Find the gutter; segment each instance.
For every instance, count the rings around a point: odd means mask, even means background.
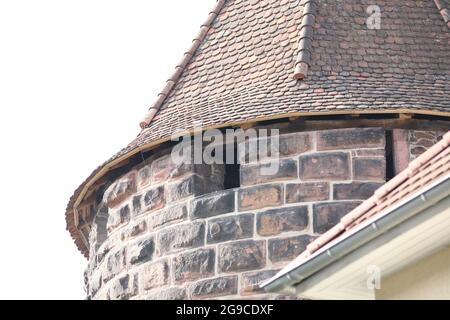
[[[450,174],[448,174],[425,189],[386,211],[381,216],[374,219],[370,219],[352,232],[342,239],[337,239],[307,258],[307,260],[294,261],[278,274],[259,286],[269,292],[282,292],[290,294],[296,294],[295,286],[299,283],[368,242],[423,211],[450,195]]]

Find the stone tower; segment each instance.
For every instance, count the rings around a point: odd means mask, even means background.
[[[262,292],[258,284],[268,278],[298,255],[310,241],[333,226],[338,220],[438,140],[450,127],[450,7],[447,1],[437,0],[345,0],[219,0],[215,5],[192,44],[141,123],[142,130],[136,139],[93,172],[75,192],[68,205],[66,213],[67,227],[78,248],[89,260],[85,276],[88,299],[196,299],[252,297],[284,298]],[[251,140],[224,142],[227,156],[235,149],[231,163],[176,163],[171,153],[179,144],[172,139],[174,133],[183,130],[201,137],[203,131],[224,132],[231,129],[254,130],[260,147],[268,142],[261,132],[278,130],[278,154],[254,158],[247,147]],[[271,174],[262,174],[262,169],[276,161],[278,170]]]

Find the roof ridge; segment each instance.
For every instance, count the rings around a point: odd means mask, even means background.
[[[312,42],[314,33],[313,28],[315,22],[315,18],[317,10],[317,4],[315,0],[302,0],[301,5],[303,5],[302,20],[300,29],[299,44],[298,53],[294,67],[294,79],[299,80],[304,79],[307,75],[311,60],[312,50]]]
[[[444,0],[434,0],[435,3],[439,11],[448,27],[450,28],[450,4],[448,1]]]
[[[302,257],[305,258],[309,256],[342,233],[355,221],[363,215],[371,210],[375,205],[379,204],[384,197],[401,184],[416,173],[421,166],[427,163],[441,153],[445,149],[450,146],[450,131],[448,131],[440,141],[414,160],[409,163],[408,167],[392,179],[375,191],[373,196],[366,200],[343,217],[341,218],[340,222],[308,245],[306,249],[302,254]]]
[[[177,65],[175,68],[175,72],[172,75],[166,82],[166,84],[162,91],[158,94],[158,98],[149,109],[147,114],[144,119],[140,124],[140,127],[143,129],[147,127],[151,122],[168,96],[172,91],[180,78],[183,72],[191,60],[197,50],[205,38],[213,23],[217,16],[218,16],[226,1],[227,0],[218,0],[216,4],[209,14],[205,22],[201,25],[200,30],[196,37],[194,38],[191,46],[188,51],[184,54],[183,59]]]

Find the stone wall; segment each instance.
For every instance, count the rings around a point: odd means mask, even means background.
[[[95,299],[199,299],[222,298],[286,298],[280,296],[264,294],[257,285],[271,276],[302,252],[310,241],[336,224],[340,218],[367,198],[386,180],[386,134],[383,128],[359,128],[285,134],[280,136],[280,158],[278,173],[268,176],[261,175],[260,169],[275,160],[270,157],[240,166],[240,188],[223,190],[225,165],[174,165],[167,151],[155,155],[112,183],[105,192],[90,235],[90,257],[86,275],[88,297]]]
[[[441,130],[442,131],[428,131],[408,130],[408,141],[410,156],[410,162],[416,158],[423,153],[429,148],[438,142],[446,132]]]

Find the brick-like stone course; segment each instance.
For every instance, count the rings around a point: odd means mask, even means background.
[[[385,158],[353,158],[353,175],[355,180],[367,180],[384,181],[386,176],[386,162]]]
[[[227,241],[232,240],[236,240],[253,237],[254,231],[254,214],[241,214],[226,217],[209,220],[208,224],[207,243],[215,243]]]
[[[245,240],[246,241],[241,241],[220,245],[218,249],[218,268],[220,272],[234,272],[260,269],[265,266],[266,260],[266,254],[265,241],[261,241]]]
[[[190,281],[214,275],[215,259],[215,253],[214,249],[200,249],[198,250],[181,254],[173,258],[172,264],[173,268],[173,274],[175,282],[180,283],[185,283],[186,281]]]
[[[149,215],[147,222],[149,230],[153,231],[157,229],[174,223],[184,221],[187,217],[187,212],[188,212],[186,204],[179,204],[177,205],[171,206]]]
[[[379,128],[347,129],[281,134],[280,139],[280,171],[272,176],[261,176],[260,169],[276,159],[266,158],[259,162],[241,164],[241,187],[223,191],[224,165],[176,165],[171,162],[166,150],[161,156],[156,153],[147,161],[116,180],[105,191],[91,234],[92,243],[89,266],[87,270],[87,294],[94,299],[219,299],[223,298],[256,297],[263,299],[284,299],[290,297],[264,294],[258,285],[300,254],[313,239],[330,228],[383,184],[386,175],[385,130]],[[426,147],[438,138],[439,133],[410,131],[408,141],[411,150],[417,147]]]
[[[445,133],[445,131],[427,131],[409,130],[408,132],[409,156],[411,161],[418,157],[428,149],[439,141]]]
[[[308,206],[300,206],[298,207],[292,207],[277,209],[268,210],[257,215],[257,231],[259,235],[264,236],[270,236],[277,235],[283,232],[292,231],[300,231],[306,229],[308,225],[309,220],[308,213]]]
[[[299,236],[287,237],[270,239],[268,243],[269,257],[272,263],[287,262],[291,261],[306,249],[306,247],[313,239],[313,237],[308,235],[301,235]]]
[[[347,149],[370,148],[385,148],[385,136],[384,129],[380,128],[362,128],[358,130],[352,129],[344,129],[320,131],[317,134],[317,150],[332,150]]]
[[[210,279],[202,280],[191,284],[189,289],[191,298],[194,299],[206,299],[218,297],[222,296],[233,295],[237,294],[238,280],[237,276],[228,276],[226,277],[222,277]]]
[[[195,198],[191,203],[191,211],[190,209],[192,219],[205,218],[212,216],[233,212],[235,209],[235,194],[234,190],[226,190],[224,191],[216,192],[206,196]]]
[[[279,160],[261,164],[243,165],[240,171],[240,181],[242,186],[249,185],[253,185],[271,182],[289,180],[293,179],[297,179],[298,173],[297,161],[290,159],[281,159]],[[266,174],[272,172],[273,169],[274,174]]]
[[[348,152],[326,152],[301,156],[299,157],[299,165],[300,179],[304,181],[315,180],[324,180],[328,181],[333,180],[350,180],[351,176],[350,165],[350,156]]]
[[[162,287],[168,284],[169,280],[169,265],[167,260],[161,260],[156,262],[145,264],[143,268],[139,270],[139,274],[140,278],[139,281],[141,287],[145,290],[149,290]]]
[[[328,200],[330,196],[330,188],[329,183],[325,182],[313,182],[309,183],[292,183],[286,184],[286,203],[311,202],[315,202]]]
[[[279,270],[265,270],[261,271],[242,273],[242,282],[240,294],[245,296],[246,295],[250,295],[258,293],[264,293],[264,291],[259,285],[264,281],[274,276]]]
[[[158,243],[159,255],[162,255],[182,250],[182,249],[193,248],[201,246],[204,244],[205,236],[205,227],[204,223],[198,222],[194,222],[175,226],[165,229],[160,232],[158,236]]]
[[[266,207],[273,207],[282,205],[283,201],[283,186],[280,184],[272,184],[268,185],[262,185],[247,188],[238,190],[238,207],[240,211],[252,210],[259,209]]]
[[[313,218],[314,224],[314,231],[317,233],[324,233],[332,227],[337,224],[342,217],[360,204],[360,202],[330,202],[328,203],[323,203],[315,204],[313,207],[314,214]]]
[[[129,262],[132,265],[144,263],[151,260],[155,251],[155,245],[154,241],[153,236],[151,236],[144,239],[135,242],[128,246],[127,250],[127,254]]]
[[[350,183],[337,183],[333,185],[333,200],[363,200],[368,198],[373,195],[376,190],[383,185],[382,183],[368,182],[354,182]]]
[[[136,182],[136,173],[137,172],[133,171],[118,180],[113,184],[109,188],[105,193],[104,196],[105,201],[110,208],[115,207],[120,204],[126,199],[137,191]]]

